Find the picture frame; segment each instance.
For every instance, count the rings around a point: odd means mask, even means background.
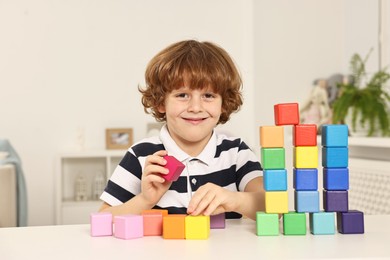
[[[133,129],[131,128],[109,128],[107,129],[106,130],[106,149],[128,149],[133,143]]]

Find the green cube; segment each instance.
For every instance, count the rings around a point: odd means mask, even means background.
[[[306,235],[306,214],[304,213],[300,213],[291,211],[288,213],[283,214],[283,227],[284,235]]]
[[[263,169],[285,169],[285,148],[261,148],[261,156]]]
[[[279,235],[279,218],[278,214],[274,213],[256,212],[256,216],[257,236],[274,236]]]
[[[316,235],[320,235],[335,234],[335,213],[333,212],[318,212],[314,213],[310,213],[309,216],[310,230],[312,234]]]

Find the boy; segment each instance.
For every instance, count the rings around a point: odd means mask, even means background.
[[[264,193],[261,166],[256,156],[241,139],[228,137],[215,131],[216,126],[227,122],[232,113],[238,111],[242,103],[241,88],[242,82],[237,69],[226,51],[212,43],[189,40],[172,44],[155,56],[148,64],[145,75],[146,87],[138,90],[142,93],[142,103],[146,113],[151,113],[158,122],[167,122],[162,128],[159,136],[144,139],[130,147],[110,179],[101,197],[104,202],[100,210],[110,212],[115,215],[126,214],[140,214],[142,210],[154,208],[167,208],[170,214],[212,215],[226,212],[226,218],[246,216],[255,220],[256,211],[264,210]],[[172,183],[160,176],[168,173],[164,166],[166,162],[163,157],[168,154],[174,156],[186,166],[178,180]]]

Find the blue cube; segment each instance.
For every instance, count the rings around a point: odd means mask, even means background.
[[[327,190],[348,190],[349,188],[349,169],[347,168],[323,168],[323,188]]]
[[[313,169],[305,168],[306,169],[300,168],[294,168],[293,173],[293,188],[298,191],[314,191],[318,190],[318,171],[317,169]]]
[[[295,211],[298,212],[319,212],[319,192],[317,191],[295,191],[294,194],[294,201]]]
[[[348,126],[346,125],[323,125],[322,128],[321,138],[322,146],[331,147],[347,147],[348,145]]]
[[[315,235],[320,235],[335,234],[335,213],[333,212],[326,212],[320,211],[322,212],[312,213],[309,214],[310,232]]]
[[[263,174],[264,186],[265,191],[286,191],[287,189],[287,173],[286,169],[271,169],[269,170],[264,170]]]
[[[328,168],[343,168],[348,167],[348,158],[349,154],[348,147],[323,147],[322,150],[322,166]]]

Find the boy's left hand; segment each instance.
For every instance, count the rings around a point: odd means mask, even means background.
[[[237,192],[233,192],[219,186],[211,183],[207,183],[199,188],[195,193],[190,201],[188,206],[187,213],[191,215],[210,215],[221,214],[219,213],[234,211],[238,203],[239,197],[238,199],[239,193]]]

